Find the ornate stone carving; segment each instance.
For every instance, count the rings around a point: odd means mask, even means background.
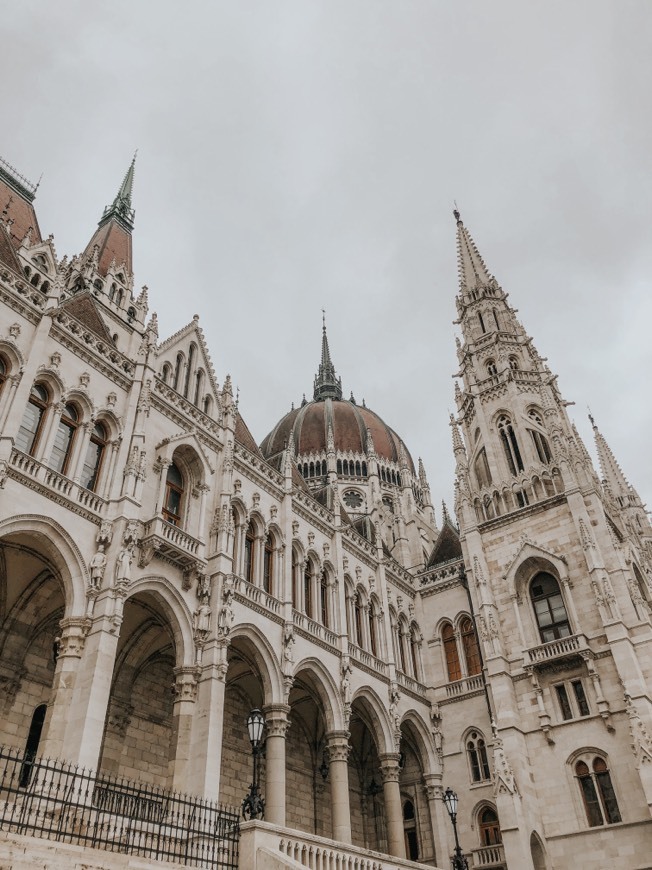
[[[500,793],[518,794],[518,786],[512,769],[508,761],[501,738],[499,736],[495,722],[493,720],[491,725],[493,736],[494,773],[495,777],[494,788],[494,795],[497,797]]]
[[[175,701],[188,701],[193,702],[197,700],[198,681],[200,670],[197,666],[182,666],[174,669],[174,681],[172,689]]]

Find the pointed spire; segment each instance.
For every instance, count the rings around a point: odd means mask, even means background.
[[[609,488],[614,496],[627,496],[634,493],[633,489],[628,482],[605,439],[598,429],[593,416],[589,413],[589,419],[593,428],[596,447],[597,452],[602,475]]]
[[[450,424],[452,432],[453,451],[456,456],[457,457],[461,455],[466,459],[466,452],[457,422],[452,414],[450,414]]]
[[[460,290],[468,292],[496,282],[494,277],[490,274],[473,240],[461,219],[460,213],[455,207],[454,214],[457,226],[457,237],[458,269]]]
[[[103,214],[100,222],[100,226],[111,219],[115,219],[129,232],[133,231],[135,211],[132,206],[132,198],[135,163],[137,152],[136,150],[133,157],[130,165],[125,175],[119,190],[111,205],[106,207]]]
[[[314,400],[323,400],[327,398],[342,399],[341,379],[337,377],[333,363],[331,359],[326,329],[325,317],[325,313],[322,309],[323,316],[321,361],[314,383]]]

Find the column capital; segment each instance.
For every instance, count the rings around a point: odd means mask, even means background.
[[[289,718],[290,706],[283,704],[271,704],[263,707],[263,712],[265,716],[266,729],[268,737],[280,737],[285,738],[287,730],[290,724]]]
[[[198,681],[200,670],[197,666],[182,666],[174,668],[174,680],[173,691],[176,701],[186,701],[195,702],[197,695]]]
[[[384,783],[389,782],[399,782],[400,774],[399,762],[400,758],[400,753],[396,752],[394,753],[386,753],[379,756],[382,779]]]
[[[87,636],[91,626],[91,619],[86,616],[82,617],[65,617],[59,622],[60,629],[57,637],[55,641],[56,649],[56,657],[73,657],[80,658],[82,654]]]
[[[422,780],[425,793],[428,800],[441,800],[443,796],[442,773],[428,773],[423,775]]]
[[[329,762],[338,761],[348,761],[350,750],[350,742],[349,744],[350,735],[350,731],[334,731],[326,734],[326,739],[329,758]]]

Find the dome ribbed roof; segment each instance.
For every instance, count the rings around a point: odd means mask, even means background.
[[[296,456],[327,451],[328,428],[330,423],[333,430],[333,437],[336,451],[368,454],[367,428],[370,432],[377,457],[396,463],[400,462],[401,446],[404,451],[410,470],[414,475],[414,465],[409,452],[400,438],[377,414],[368,408],[359,406],[349,400],[328,398],[310,401],[285,415],[261,443],[261,451],[267,459],[285,449],[292,431]]]

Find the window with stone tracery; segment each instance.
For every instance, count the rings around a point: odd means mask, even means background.
[[[498,429],[508,466],[512,474],[515,475],[519,472],[523,471],[524,467],[518,443],[511,419],[506,415],[502,414],[499,418],[497,422]]]
[[[479,782],[489,780],[491,776],[487,753],[486,745],[483,734],[478,731],[471,731],[468,736],[466,742],[467,759],[468,759],[472,782]]]
[[[594,827],[616,823],[622,821],[615,792],[606,760],[600,756],[586,756],[575,764],[574,772],[578,782],[589,826]]]

